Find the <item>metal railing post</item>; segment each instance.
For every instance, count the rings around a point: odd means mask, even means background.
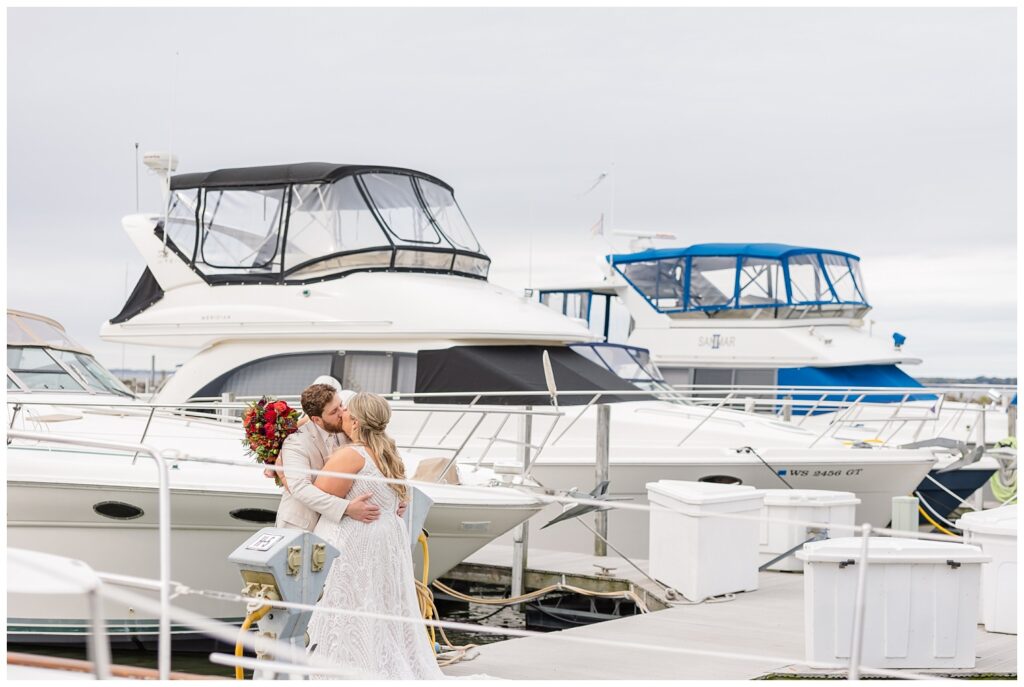
[[[599,404],[597,408],[595,470],[595,486],[609,479],[610,439],[610,413],[611,407],[607,404]],[[608,516],[608,512],[603,510],[595,513],[595,527],[594,552],[596,556],[607,556]]]
[[[8,430],[8,437],[26,440],[124,451],[128,453],[143,453],[149,455],[157,465],[159,478],[158,489],[159,572],[160,586],[160,607],[158,657],[158,672],[161,680],[169,679],[171,661],[170,644],[170,557],[171,553],[169,472],[167,462],[152,448],[146,445],[83,439],[62,435],[14,430]]]
[[[91,615],[92,635],[87,641],[88,658],[92,661],[96,678],[100,680],[111,679],[110,667],[112,663],[109,639],[106,632],[103,610],[103,599],[99,589],[92,589],[88,595],[88,599]]]
[[[515,597],[523,594],[524,588],[525,573],[527,565],[529,529],[528,522],[524,522],[513,529],[513,557],[511,575],[511,595]],[[530,466],[532,436],[532,415],[526,414],[521,416],[518,431],[518,438],[519,444],[517,450],[524,473]],[[526,406],[527,411],[532,410],[532,406]],[[521,603],[516,610],[522,610]]]
[[[859,680],[863,641],[864,621],[866,602],[866,578],[869,556],[869,543],[872,526],[868,524],[863,524],[861,530],[862,539],[861,558],[859,562],[857,584],[854,605],[854,621],[848,680]]]
[[[787,394],[784,396],[783,415],[783,420],[788,423],[792,421],[792,413],[793,409],[792,406],[793,398],[792,394]]]
[[[221,402],[224,404],[234,403],[235,399],[235,394],[232,392],[225,392],[221,394]],[[223,421],[229,421],[233,415],[230,408],[226,407],[221,409],[220,413],[219,413]]]

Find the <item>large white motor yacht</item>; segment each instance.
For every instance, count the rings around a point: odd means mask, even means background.
[[[140,401],[53,319],[8,309],[7,382],[8,426],[16,430],[96,441],[146,445],[157,449],[171,461],[172,579],[193,588],[237,592],[241,583],[237,571],[227,560],[228,553],[255,530],[273,525],[281,492],[241,450],[242,427],[236,419],[194,413],[184,418]],[[15,438],[7,448],[7,533],[8,545],[74,557],[106,572],[152,579],[158,577],[158,473],[149,455]],[[498,485],[491,469],[453,466],[464,487],[428,483],[422,489],[433,502],[424,527],[430,534],[430,579],[437,577],[483,546],[538,512],[545,505],[530,494]],[[87,608],[71,606],[63,597],[9,595],[8,600],[8,641],[56,642],[80,640],[87,626]],[[111,603],[105,612],[114,632],[123,638],[149,638],[155,630],[154,617]],[[245,614],[239,605],[202,597],[185,597],[181,604],[212,618],[236,619]],[[250,462],[251,468],[187,461],[188,456]],[[406,468],[414,475],[421,454],[406,452]]]
[[[883,330],[868,317],[871,310],[859,256],[839,250],[771,243],[713,243],[664,248],[642,247],[647,241],[633,241],[633,251],[603,256],[600,276],[590,283],[553,283],[538,290],[539,301],[559,312],[584,322],[596,335],[646,349],[668,384],[692,390],[710,404],[732,391],[737,398],[757,397],[760,409],[775,413],[785,407],[775,401],[785,399],[796,402],[793,423],[840,439],[898,446],[937,439],[989,445],[1009,434],[1007,407],[1012,391],[989,407],[963,402],[944,393],[929,393],[901,367],[921,364],[902,334]],[[935,474],[942,487],[929,480],[921,484],[921,493],[944,515],[960,504],[943,487],[966,499],[998,468],[998,462],[987,456],[956,471]]]
[[[505,391],[509,388],[479,389],[471,372],[426,367],[423,356],[445,349],[472,348],[474,356],[521,354],[514,358],[495,358],[492,366],[541,371],[541,347],[555,354],[598,339],[581,323],[487,281],[490,261],[469,226],[448,184],[428,174],[394,167],[306,163],[172,176],[166,214],[126,216],[122,225],[149,266],[121,312],[102,328],[101,337],[114,342],[198,348],[155,397],[164,404],[266,394],[293,396],[319,374],[333,374],[345,387],[401,396],[395,407],[415,408],[424,398],[405,400],[410,393],[440,390],[437,379],[454,380],[445,391]],[[767,488],[813,488],[854,491],[862,498],[858,518],[883,525],[889,520],[891,496],[909,493],[936,460],[930,451],[857,448],[760,415],[627,396],[632,386],[591,372],[568,375],[555,371],[555,383],[562,390],[619,393],[611,413],[611,492],[644,501],[646,482],[662,479],[735,481]],[[532,429],[533,444],[551,438],[531,465],[531,476],[548,488],[588,490],[595,482],[596,406],[563,404],[558,426],[535,419]],[[523,427],[493,419],[457,455],[461,464],[503,464],[523,460],[516,442]],[[397,416],[390,429],[402,446],[442,442],[452,422],[424,411]],[[610,516],[609,537],[631,555],[647,553],[646,519],[615,513]],[[531,539],[531,546],[590,549],[591,536],[571,523],[546,529]],[[495,402],[483,395],[477,406]],[[469,412],[463,422],[477,421]]]

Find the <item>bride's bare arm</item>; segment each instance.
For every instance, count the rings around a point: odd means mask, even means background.
[[[331,454],[325,464],[324,470],[352,474],[358,473],[363,467],[365,460],[357,451],[351,448],[341,448]],[[352,486],[354,480],[350,478],[340,477],[324,474],[320,474],[314,482],[314,486],[329,494],[342,498],[347,496]]]

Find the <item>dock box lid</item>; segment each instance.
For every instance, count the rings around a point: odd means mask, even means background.
[[[1016,537],[1018,528],[1017,515],[1017,505],[1011,505],[978,512],[965,513],[957,522],[957,526],[962,530],[980,534],[993,534],[1011,537]]]
[[[742,485],[673,480],[659,480],[661,481],[647,483],[646,488],[650,492],[668,497],[679,502],[694,505],[713,504],[758,499],[762,499],[760,492],[752,486]]]
[[[868,561],[872,563],[911,564],[945,564],[950,561],[957,563],[984,563],[990,561],[991,557],[985,554],[977,546],[953,542],[943,542],[905,538],[871,537],[869,544]],[[796,553],[797,558],[809,562],[830,562],[861,561],[862,537],[844,537],[805,544],[802,550]]]
[[[805,489],[762,489],[765,505],[774,506],[836,506],[857,505],[861,503],[854,493],[849,492]]]

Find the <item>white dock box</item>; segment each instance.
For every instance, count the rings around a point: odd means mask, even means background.
[[[652,577],[674,588],[690,600],[695,601],[728,593],[755,590],[758,585],[758,553],[759,523],[756,519],[762,506],[763,495],[751,486],[668,480],[646,484],[650,505],[672,508],[676,513],[653,509],[650,516],[650,570]],[[721,514],[737,514],[748,519],[739,519],[713,516]]]
[[[760,531],[759,566],[792,549],[813,536],[813,527],[790,524],[781,521],[799,521],[853,526],[855,522],[855,510],[860,501],[854,493],[848,492],[802,489],[768,489],[760,491],[764,494],[764,507]],[[803,572],[803,563],[792,555],[767,568],[773,570]],[[854,530],[847,528],[829,529],[829,538],[849,537]]]
[[[1017,635],[1017,505],[1012,505],[979,512],[967,513],[958,520],[957,526],[963,530],[966,543],[979,546],[983,552],[992,557],[992,561],[982,565],[981,600],[981,619],[987,631]]]
[[[883,668],[974,668],[979,604],[981,564],[991,559],[977,547],[967,544],[899,538],[870,537],[869,545],[869,566],[866,573],[865,608],[861,665]],[[797,556],[805,562],[804,597],[806,659],[812,663],[848,663],[851,652],[858,571],[861,562],[861,537],[845,537],[807,544]]]

